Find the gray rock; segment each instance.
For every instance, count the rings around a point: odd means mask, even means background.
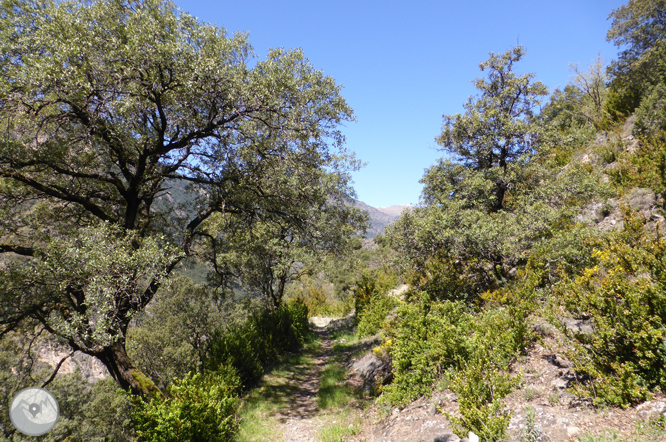
[[[627,199],[632,209],[636,211],[642,211],[647,212],[655,207],[656,200],[656,196],[654,192],[650,189],[646,188],[635,188],[627,195]]]
[[[562,318],[566,328],[574,333],[586,335],[593,333],[593,325],[591,320],[587,320],[570,318]]]
[[[370,393],[375,392],[378,386],[386,384],[392,380],[391,361],[382,359],[372,353],[368,353],[353,363],[350,370],[352,374],[358,375],[363,381],[363,388],[365,392]]]

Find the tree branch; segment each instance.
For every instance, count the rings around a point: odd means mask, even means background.
[[[45,387],[53,381],[59,370],[65,361],[72,356],[75,352],[76,351],[72,351],[71,353],[66,356],[58,363],[50,377],[41,385],[41,389]]]

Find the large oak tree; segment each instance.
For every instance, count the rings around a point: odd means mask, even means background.
[[[316,212],[330,213],[330,226],[359,223],[342,204],[352,195],[346,172],[356,164],[343,150],[339,124],[354,119],[334,80],[313,69],[300,51],[272,50],[264,61],[256,61],[244,33],[228,37],[222,29],[201,22],[164,0],[53,1],[43,0],[1,0],[0,15],[0,336],[24,326],[40,327],[67,343],[73,349],[99,358],[122,387],[147,395],[156,387],[137,370],[125,351],[126,331],[134,315],[146,307],[181,259],[206,245],[212,219],[233,216],[236,225],[276,225],[290,237],[310,237]],[[168,196],[175,187],[188,191],[184,206]],[[225,241],[218,231],[216,241]]]

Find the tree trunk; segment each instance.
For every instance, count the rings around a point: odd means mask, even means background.
[[[118,341],[105,348],[102,352],[94,354],[106,367],[114,380],[124,389],[143,397],[153,397],[163,395],[157,387],[147,376],[137,369],[127,354],[124,343]]]

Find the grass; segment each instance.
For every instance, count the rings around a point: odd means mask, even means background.
[[[280,432],[283,424],[279,415],[291,406],[294,395],[301,385],[300,381],[308,376],[314,368],[315,356],[321,352],[322,342],[315,334],[308,340],[302,353],[286,357],[263,377],[261,383],[245,397],[239,411],[241,421],[238,433],[235,440],[239,442],[288,441],[291,435]],[[347,372],[344,362],[353,354],[361,350],[358,337],[349,330],[342,329],[331,333],[330,337],[333,342],[331,358],[319,374],[319,387],[316,400],[320,412],[316,418],[321,424],[321,429],[317,435],[319,442],[340,442],[349,437],[360,433],[362,421],[360,417],[361,411],[354,405],[359,405],[359,400],[352,387],[346,382]]]
[[[319,408],[323,410],[333,408],[338,409],[347,406],[354,398],[353,391],[345,382],[345,378],[347,373],[346,369],[335,363],[329,363],[324,368],[321,374],[319,390],[317,396]]]
[[[612,430],[607,430],[601,435],[586,434],[577,437],[579,442],[662,442],[666,441],[666,433],[664,417],[663,416],[658,419],[647,421],[637,422],[629,438],[620,434],[616,431]]]
[[[325,427],[319,432],[318,437],[321,442],[343,442],[347,437],[356,435],[360,433],[360,426],[358,420],[350,423],[346,422],[350,419],[344,419],[342,423],[335,422]]]
[[[528,386],[524,388],[522,393],[523,395],[524,400],[528,402],[538,398],[542,395],[540,391],[538,389],[531,386]]]
[[[294,391],[298,388],[290,379],[301,376],[310,370],[314,360],[308,352],[288,356],[277,366],[264,376],[259,386],[251,391],[243,400],[239,412],[240,424],[238,433],[235,440],[239,442],[271,442],[279,440],[288,440],[288,435],[281,434],[280,429],[281,424],[276,416],[279,412],[289,406]],[[318,341],[313,341],[307,345],[322,344]]]
[[[239,414],[241,420],[236,440],[239,442],[259,442],[281,440],[282,436],[279,430],[279,423],[274,415],[279,407],[274,403],[262,400],[260,395],[253,396],[243,401]]]

